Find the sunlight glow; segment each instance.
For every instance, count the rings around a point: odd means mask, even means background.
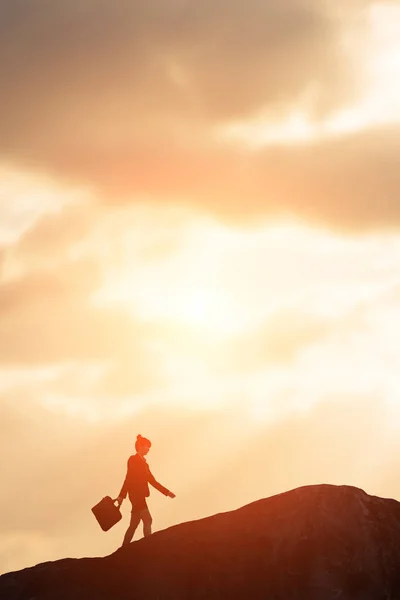
[[[362,394],[380,393],[384,402],[389,392],[383,386],[386,373],[383,356],[376,360],[374,344],[388,344],[383,340],[384,328],[376,329],[366,308],[373,306],[381,307],[384,298],[391,296],[398,280],[400,241],[396,235],[367,235],[358,238],[342,236],[295,223],[283,222],[244,229],[227,228],[215,222],[203,222],[178,244],[176,251],[145,262],[138,260],[129,243],[119,257],[118,267],[108,272],[109,277],[93,301],[110,308],[129,312],[133,319],[146,325],[147,344],[157,362],[161,382],[139,399],[146,405],[187,406],[205,409],[230,408],[246,404],[251,422],[276,422],[289,415],[311,410],[326,395]],[[147,236],[144,229],[134,241],[140,247],[140,235]],[[400,368],[395,359],[389,370]]]
[[[209,340],[228,339],[271,318],[277,310],[290,310],[296,306],[322,318],[338,318],[357,305],[382,294],[385,288],[395,283],[395,272],[400,262],[400,241],[393,236],[386,236],[385,241],[371,236],[359,241],[291,223],[256,227],[249,230],[229,230],[217,224],[204,223],[199,225],[195,235],[188,237],[176,253],[150,261],[146,267],[136,259],[128,245],[125,260],[120,256],[118,268],[110,269],[103,287],[95,296],[94,301],[100,305],[115,306],[130,311],[134,318],[145,322],[183,326]]]
[[[208,337],[216,339],[234,334],[241,330],[249,320],[242,303],[233,296],[220,271],[221,260],[226,252],[236,245],[237,234],[211,220],[199,221],[198,225],[190,229],[191,236],[183,234],[182,244],[178,245],[175,253],[149,261],[146,268],[141,261],[136,261],[128,238],[125,245],[126,260],[121,259],[118,267],[110,270],[109,276],[103,288],[93,297],[96,303],[108,305],[120,305],[126,309],[130,308],[133,315],[146,322],[152,322],[184,326],[194,331],[205,333]],[[140,236],[138,231],[136,243]]]
[[[173,293],[165,295],[159,302],[156,296],[149,297],[147,305],[142,314],[144,318],[149,320],[158,319],[182,324],[197,329],[207,328],[208,334],[223,332],[227,333],[235,331],[235,319],[231,312],[229,304],[229,297],[224,295],[222,291],[205,286],[193,286],[187,287],[183,284],[174,289]]]

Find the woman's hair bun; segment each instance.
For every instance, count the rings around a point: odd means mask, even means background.
[[[135,447],[137,451],[138,447],[144,444],[146,444],[150,449],[151,445],[151,441],[148,439],[139,434],[138,436],[137,434],[137,441],[136,439],[135,446]]]

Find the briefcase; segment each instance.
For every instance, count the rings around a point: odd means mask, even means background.
[[[122,519],[122,515],[119,508],[114,504],[114,500],[109,496],[106,496],[96,505],[91,509],[94,515],[103,531],[107,531],[110,529],[118,522]]]

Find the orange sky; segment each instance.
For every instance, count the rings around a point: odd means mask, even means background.
[[[325,482],[356,485],[373,494],[398,497],[400,398],[398,341],[400,330],[400,185],[398,159],[400,152],[400,3],[341,0],[335,3],[300,0],[233,3],[226,0],[178,3],[164,0],[113,3],[71,0],[50,4],[36,0],[18,11],[10,0],[0,6],[0,68],[5,92],[0,97],[0,446],[1,452],[0,573],[67,556],[105,555],[121,544],[130,506],[123,504],[125,520],[105,535],[89,511],[104,495],[117,495],[138,432],[154,442],[148,460],[156,477],[178,495],[174,501],[154,492],[150,500],[155,530],[236,507],[300,485]]]

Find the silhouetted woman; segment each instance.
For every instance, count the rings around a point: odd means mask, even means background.
[[[117,499],[118,506],[120,506],[128,493],[132,506],[131,517],[130,524],[125,534],[122,546],[128,545],[131,541],[138,526],[141,520],[143,523],[143,533],[145,537],[151,535],[151,530],[152,518],[147,505],[146,499],[150,494],[149,487],[149,483],[166,496],[172,498],[176,498],[174,494],[155,480],[152,474],[145,458],[151,447],[151,442],[139,434],[135,444],[136,454],[129,457],[126,477],[124,483]]]

